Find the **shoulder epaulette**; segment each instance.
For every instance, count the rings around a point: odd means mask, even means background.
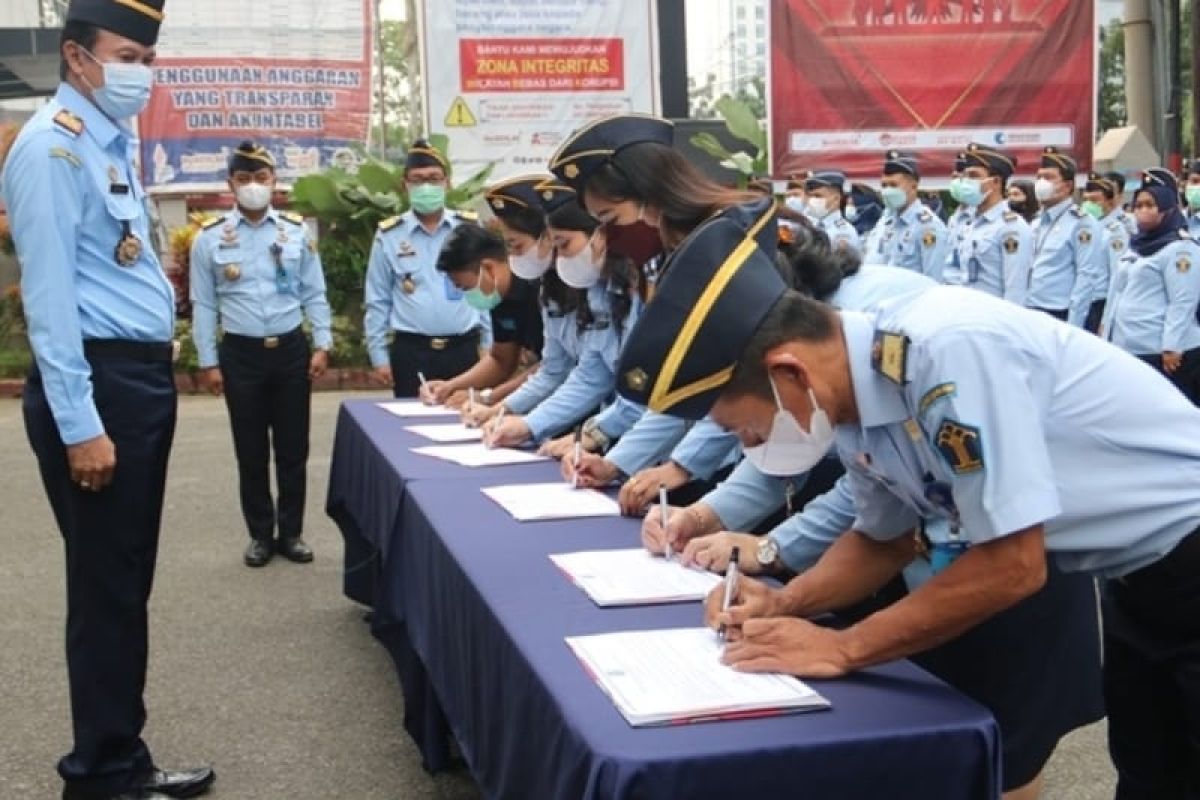
[[[929,209],[923,209],[918,215],[918,221],[925,223],[930,222],[933,218],[934,215],[932,213]]]
[[[220,216],[209,219],[204,222],[200,226],[202,230],[208,230],[220,224],[225,221],[225,216]]]
[[[378,225],[378,230],[385,232],[394,228],[401,222],[401,216],[392,216],[381,221]]]
[[[280,212],[279,216],[283,219],[296,225],[303,225],[304,219],[301,215],[291,212],[286,211],[284,212]]]
[[[910,342],[909,338],[901,333],[882,330],[875,330],[871,354],[873,369],[897,385],[904,385],[907,381],[907,359]]]
[[[78,116],[72,112],[66,109],[62,109],[53,116],[53,121],[59,129],[66,132],[75,137],[81,135],[85,126],[83,120]]]
[[[1004,221],[1008,222],[1012,222],[1016,220],[1022,218],[1020,214],[1014,211],[1008,211],[1003,214]]]
[[[1072,206],[1069,210],[1071,214],[1077,218],[1085,218],[1088,214],[1078,206]]]
[[[48,155],[52,158],[58,158],[66,161],[76,168],[82,168],[82,163],[78,156],[72,151],[65,147],[57,146],[49,148]]]

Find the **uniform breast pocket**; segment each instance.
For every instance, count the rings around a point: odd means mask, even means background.
[[[245,253],[240,247],[228,248],[218,248],[214,252],[212,258],[215,283],[218,292],[224,294],[237,292],[247,283]]]
[[[140,201],[134,198],[132,193],[120,194],[112,193],[105,186],[105,204],[108,214],[119,223],[127,223],[131,225],[143,215],[143,207]]]

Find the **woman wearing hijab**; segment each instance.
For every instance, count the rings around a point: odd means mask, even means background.
[[[1103,337],[1162,371],[1193,403],[1200,404],[1200,326],[1197,319],[1197,305],[1200,300],[1200,247],[1189,237],[1187,221],[1179,207],[1178,190],[1174,177],[1164,170],[1152,169],[1144,173],[1143,184],[1134,195],[1134,212],[1139,231],[1131,238],[1129,251],[1117,262],[1100,331]]]

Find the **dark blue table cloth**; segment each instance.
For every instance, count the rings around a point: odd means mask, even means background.
[[[407,423],[365,402],[349,402],[339,417],[328,505],[347,539],[347,568],[360,564],[350,544],[357,537],[378,568],[373,630],[394,657],[404,690],[406,724],[431,770],[448,764],[447,734],[451,731],[486,796],[498,798],[703,798],[756,797],[976,799],[999,797],[999,733],[987,711],[905,661],[837,680],[813,683],[833,703],[833,710],[772,718],[643,729],[631,728],[562,642],[565,636],[616,630],[700,625],[700,604],[600,610],[551,564],[548,553],[638,544],[638,523],[628,520],[517,523],[478,490],[481,486],[556,479],[555,464],[469,469],[407,452],[426,441],[402,430]]]

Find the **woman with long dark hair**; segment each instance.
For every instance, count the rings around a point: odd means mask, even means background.
[[[640,115],[626,115],[601,119],[576,132],[551,159],[550,168],[560,179],[576,188],[589,213],[612,231],[646,224],[658,230],[661,261],[656,278],[660,281],[673,269],[685,269],[692,258],[711,258],[741,242],[737,258],[761,258],[776,263],[776,204],[773,198],[729,188],[707,178],[673,146],[673,126],[666,120]],[[625,479],[619,498],[624,512],[638,514],[658,495],[660,486],[676,491],[692,483],[690,495],[707,487],[718,471],[734,462],[740,452],[736,439],[706,420],[689,428],[674,419],[650,413],[637,404],[622,400],[587,425],[589,446],[604,451],[615,438],[623,439],[603,457],[588,456],[577,473],[583,485],[601,485]],[[577,478],[574,461],[564,460],[563,469],[569,479]],[[620,380],[637,381],[637,372],[621,375]],[[651,299],[646,311],[670,299]],[[672,495],[674,502],[681,502],[685,496]]]

